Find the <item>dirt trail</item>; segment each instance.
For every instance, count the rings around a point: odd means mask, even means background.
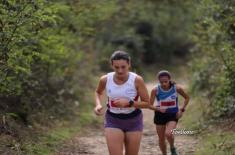
[[[102,126],[100,127],[96,127],[87,129],[83,135],[78,135],[76,136],[72,139],[62,146],[56,154],[57,155],[108,155],[108,152],[105,140],[104,133]],[[144,116],[144,128],[140,151],[139,155],[161,155],[160,150],[158,144],[158,140],[155,129],[155,125],[153,123],[153,112],[149,110],[143,110]],[[193,155],[197,141],[194,136],[186,135],[176,135],[176,137],[175,144],[180,155]],[[148,90],[150,90],[154,87],[153,83],[148,83],[147,86]],[[180,121],[177,128],[180,129],[184,129],[180,127]],[[169,150],[169,144],[168,146],[168,152]],[[169,151],[168,154],[170,154]]]

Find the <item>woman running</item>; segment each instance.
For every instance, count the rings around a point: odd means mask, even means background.
[[[174,136],[172,133],[173,129],[175,129],[177,125],[178,119],[183,116],[182,115],[189,101],[189,97],[185,92],[182,87],[175,83],[171,81],[171,76],[169,72],[167,71],[160,71],[157,76],[160,83],[154,88],[153,88],[151,92],[150,103],[150,109],[155,110],[154,123],[156,124],[156,128],[159,139],[159,145],[163,155],[167,155],[166,143],[165,142],[165,136],[168,141],[170,145],[170,150],[172,155],[177,155],[176,149],[174,145]],[[184,102],[183,107],[179,108],[178,98],[178,94],[179,94],[184,98]],[[154,105],[155,98],[157,101],[157,105]]]
[[[125,147],[125,155],[138,155],[139,148],[142,134],[143,126],[143,117],[142,112],[140,108],[149,108],[149,96],[145,85],[142,77],[134,73],[129,71],[131,64],[130,56],[125,52],[121,51],[117,51],[112,54],[111,59],[111,65],[114,72],[109,73],[101,77],[97,88],[95,92],[95,103],[96,105],[94,110],[97,115],[102,115],[102,110],[101,97],[104,90],[106,90],[106,94],[108,98],[107,105],[108,108],[105,114],[105,135],[109,152],[110,155],[123,155],[123,147]],[[140,101],[138,101],[138,97],[140,97]]]

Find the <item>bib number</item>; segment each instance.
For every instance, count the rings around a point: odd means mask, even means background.
[[[160,103],[160,107],[165,109],[166,108],[171,108],[176,107],[176,101],[161,101]]]

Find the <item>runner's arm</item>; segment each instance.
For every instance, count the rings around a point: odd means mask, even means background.
[[[154,103],[156,95],[157,89],[155,88],[153,88],[151,92],[150,98],[150,102],[149,109],[153,110],[157,110],[157,109],[154,105]]]
[[[188,103],[189,103],[190,97],[189,96],[180,85],[176,85],[177,91],[184,99],[184,102],[182,107],[181,108],[181,109],[185,109]]]
[[[134,101],[133,107],[138,108],[149,108],[149,97],[147,89],[143,79],[141,76],[137,76],[135,82],[136,87],[138,95],[140,96],[141,101]]]
[[[95,92],[95,108],[94,110],[97,115],[102,115],[101,111],[102,109],[101,98],[103,94],[103,92],[105,89],[106,84],[107,80],[107,75],[105,75],[101,77],[99,81],[98,85]]]

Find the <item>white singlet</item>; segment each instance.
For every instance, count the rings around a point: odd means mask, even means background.
[[[135,79],[137,75],[138,74],[132,73],[134,72],[129,72],[128,79],[124,84],[119,85],[114,82],[114,76],[115,72],[112,72],[107,74],[106,93],[108,97],[108,103],[110,112],[118,114],[128,114],[134,111],[137,108],[132,107],[128,107],[122,108],[116,107],[113,103],[114,100],[117,99],[125,98],[128,100],[138,100],[138,96],[137,91],[135,85]]]

